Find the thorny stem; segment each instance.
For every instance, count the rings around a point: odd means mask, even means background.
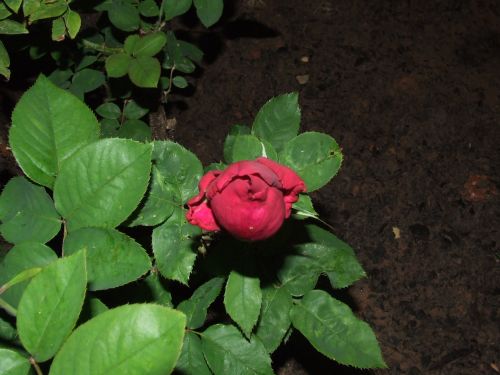
[[[30,357],[29,360],[30,363],[33,367],[34,368],[37,375],[43,375],[43,373],[35,359],[32,357]]]

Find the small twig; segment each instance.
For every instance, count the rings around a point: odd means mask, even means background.
[[[35,359],[32,357],[30,357],[29,360],[30,363],[33,367],[34,368],[37,375],[43,375],[43,373]]]
[[[163,92],[163,101],[165,104],[167,100],[166,99],[170,92],[171,92],[172,86],[173,75],[176,67],[173,65],[170,71],[169,82],[169,86],[167,90]]]
[[[102,53],[109,55],[117,53],[120,53],[124,51],[123,48],[116,48],[108,47],[103,44],[101,44],[95,43],[85,39],[82,39],[83,46],[87,48],[93,49]]]
[[[9,304],[4,300],[1,297],[0,300],[0,308],[4,309],[6,312],[15,317],[17,315],[17,311],[14,307]]]

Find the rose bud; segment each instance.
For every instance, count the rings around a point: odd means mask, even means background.
[[[306,191],[305,183],[293,170],[266,158],[262,157],[252,161],[242,161],[231,164],[223,171],[213,170],[205,174],[199,182],[199,194],[188,201],[189,210],[186,216],[190,223],[209,231],[216,231],[222,228],[239,239],[250,241],[264,240],[277,232],[285,219],[291,215],[292,204],[296,202],[299,194]]]

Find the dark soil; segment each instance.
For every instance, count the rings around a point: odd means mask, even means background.
[[[389,369],[369,372],[339,366],[314,351],[297,333],[275,354],[274,363],[278,375],[369,374],[438,374],[467,375],[500,373],[500,59],[500,4],[497,0],[373,1],[320,0],[308,2],[296,0],[226,0],[224,18],[210,30],[194,25],[188,16],[174,27],[194,37],[207,54],[203,67],[191,81],[195,88],[186,95],[173,94],[166,117],[176,117],[175,139],[197,154],[205,164],[222,160],[222,143],[230,127],[237,123],[250,124],[258,109],[272,96],[298,90],[302,109],[302,130],[324,131],[337,139],[343,150],[345,159],[342,169],[330,184],[312,195],[323,219],[334,227],[336,234],[354,247],[369,276],[340,295],[374,329]]]
[[[226,5],[224,20],[207,33],[200,28],[200,39],[209,55],[203,73],[192,81],[197,88],[189,98],[184,98],[187,109],[176,105],[180,97],[173,97],[174,105],[169,115],[177,118],[176,139],[200,156],[205,164],[222,160],[222,143],[231,125],[238,123],[250,124],[260,106],[272,96],[292,91],[300,91],[303,130],[318,130],[332,135],[343,148],[345,161],[340,172],[328,186],[313,195],[324,220],[335,228],[335,233],[354,247],[369,276],[349,289],[350,304],[359,316],[369,322],[376,333],[389,369],[375,374],[496,374],[500,365],[500,192],[500,3],[496,1],[358,1],[240,0]],[[354,374],[369,373],[347,368],[340,369],[314,352],[296,334],[275,359],[278,374]]]

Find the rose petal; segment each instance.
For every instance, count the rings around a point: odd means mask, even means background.
[[[243,240],[252,241],[262,240],[271,236],[277,232],[283,223],[285,216],[285,206],[282,193],[279,189],[273,187],[269,187],[260,177],[252,176],[249,178],[238,178],[232,181],[222,192],[215,195],[211,201],[213,212],[219,224],[234,236]],[[246,199],[242,199],[242,194],[246,192]]]
[[[196,225],[205,230],[210,231],[214,231],[221,230],[215,219],[212,211],[208,204],[206,199],[200,202],[197,196],[189,201],[188,204],[189,209],[186,215],[188,222],[193,225]]]
[[[260,163],[253,161],[241,161],[232,164],[220,174],[215,183],[208,188],[207,195],[211,198],[218,192],[223,191],[226,186],[237,177],[253,175],[258,175],[270,186],[274,186],[280,188],[282,187],[280,180],[276,174],[271,169]]]
[[[274,172],[279,178],[282,184],[283,188],[284,198],[286,210],[286,218],[290,217],[292,205],[298,200],[298,195],[301,193],[306,192],[306,187],[304,181],[291,169],[283,165],[277,163],[272,160],[267,158],[261,157],[255,161],[266,166]]]

